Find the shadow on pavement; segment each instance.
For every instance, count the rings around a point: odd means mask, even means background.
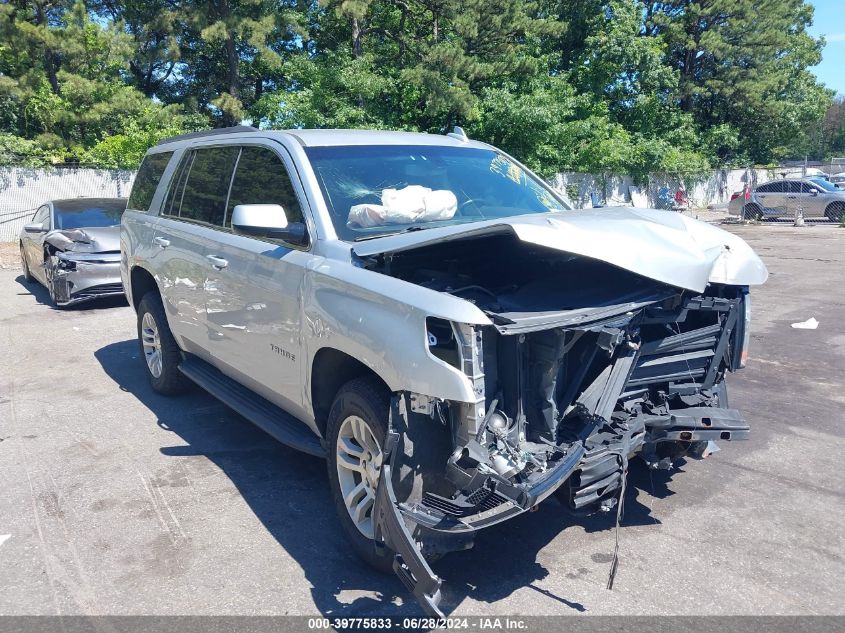
[[[396,577],[381,574],[362,564],[347,546],[330,498],[325,462],[283,446],[198,388],[179,398],[165,398],[152,391],[140,358],[136,339],[109,344],[94,353],[108,376],[157,415],[159,427],[174,433],[188,445],[162,446],[161,453],[171,457],[202,456],[212,461],[231,480],[246,503],[278,543],[301,566],[312,587],[312,599],[321,615],[346,617],[369,615],[422,615],[421,610]],[[495,602],[526,586],[560,603],[562,613],[584,612],[586,607],[532,584],[552,574],[566,574],[577,570],[556,569],[551,572],[537,562],[537,554],[565,528],[578,524],[590,532],[614,529],[615,512],[576,519],[569,517],[555,500],[550,500],[537,510],[479,532],[474,549],[450,554],[432,566],[444,581],[442,609],[448,614],[467,597],[487,603]],[[654,485],[648,470],[632,463],[623,526],[657,523],[646,506],[636,502],[640,491]],[[663,482],[664,494],[672,494]]]

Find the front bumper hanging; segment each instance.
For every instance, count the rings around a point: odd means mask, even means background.
[[[392,480],[392,468],[394,464],[398,434],[389,429],[385,443],[385,457],[381,472],[373,510],[375,517],[375,540],[378,547],[384,547],[393,552],[393,570],[408,590],[412,592],[427,615],[443,619],[444,615],[439,607],[442,581],[432,570],[425,559],[420,548],[414,540],[399,511]]]

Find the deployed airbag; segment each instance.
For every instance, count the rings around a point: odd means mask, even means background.
[[[400,189],[390,188],[382,190],[381,205],[368,203],[351,206],[347,222],[349,226],[366,228],[391,224],[403,224],[451,219],[457,211],[457,199],[454,193],[448,190],[435,190],[417,185],[411,185]]]

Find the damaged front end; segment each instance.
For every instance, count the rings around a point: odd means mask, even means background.
[[[391,427],[398,435],[425,419],[440,421],[450,440],[439,461],[441,484],[393,501],[395,478],[384,491],[379,517],[384,521],[392,508],[404,521],[405,534],[398,533],[394,521],[382,524],[383,541],[397,553],[396,572],[425,586],[408,585],[425,604],[435,603],[439,580],[419,565],[431,536],[469,534],[529,510],[554,493],[574,514],[613,509],[619,499],[630,458],[638,454],[651,468],[667,468],[687,453],[702,455],[710,441],[747,439],[749,428],[737,411],[728,407],[725,374],[744,366],[750,310],[747,286],[709,283],[703,292],[674,287],[595,260],[528,246],[502,235],[462,243],[462,248],[441,244],[372,258],[365,263],[371,269],[470,300],[489,317],[491,325],[467,325],[429,317],[427,321],[429,351],[434,357],[464,373],[473,385],[476,402],[449,402],[415,394],[399,394],[391,416]],[[405,570],[414,551],[416,570]]]
[[[44,242],[45,253],[44,262],[46,286],[54,303],[63,307],[101,297],[122,295],[124,291],[120,275],[120,265],[119,234],[117,229],[74,229],[70,230],[55,230],[45,235]]]

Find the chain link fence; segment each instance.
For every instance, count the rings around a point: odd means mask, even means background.
[[[35,168],[0,166],[0,242],[15,242],[23,226],[31,218],[38,206],[49,200],[82,197],[127,197],[130,191],[135,172],[126,170],[113,170],[82,168],[74,166],[57,166],[46,168]]]

